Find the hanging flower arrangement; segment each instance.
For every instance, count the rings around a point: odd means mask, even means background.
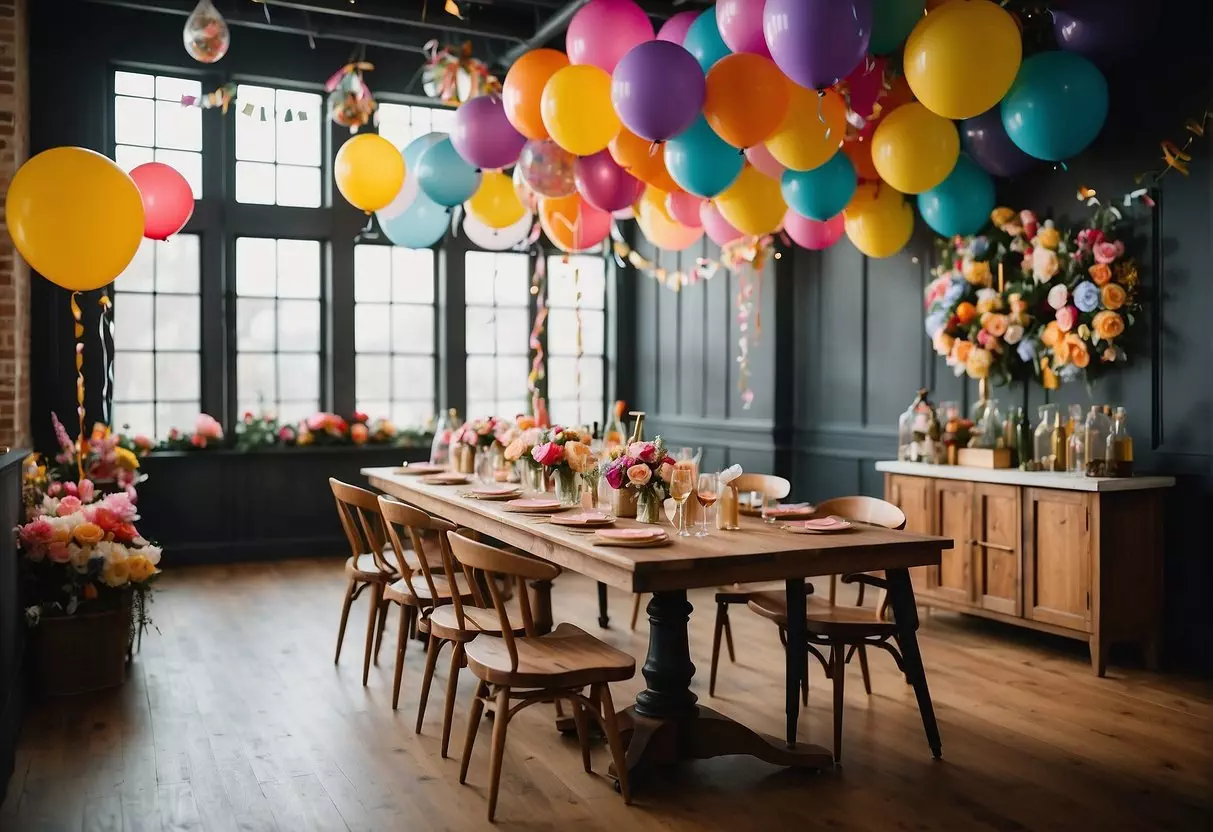
[[[422,83],[425,94],[446,104],[461,104],[480,95],[500,93],[502,84],[490,71],[486,63],[472,56],[471,43],[466,41],[460,48],[449,45],[439,47],[438,41],[432,39],[424,47],[428,59],[422,70]]]

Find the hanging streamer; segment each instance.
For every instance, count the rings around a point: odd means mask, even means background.
[[[87,444],[84,430],[85,414],[85,391],[83,369],[83,342],[84,328],[82,320],[82,311],[78,301],[79,292],[73,292],[69,301],[74,322],[75,352],[78,426],[77,451],[78,483],[84,480],[84,461]]]
[[[107,291],[103,293],[97,304],[101,307],[98,328],[98,335],[101,346],[103,367],[102,414],[102,422],[107,425],[111,425],[111,398],[114,382],[114,370],[113,363],[109,350],[109,345],[112,341],[113,333],[112,302]]]
[[[536,299],[536,312],[535,321],[529,337],[529,346],[532,352],[532,363],[527,382],[534,415],[539,416],[537,403],[540,398],[539,382],[544,376],[544,352],[541,338],[548,311],[546,303],[546,261],[541,250],[536,254],[536,264],[533,272],[530,291]]]
[[[574,389],[577,397],[577,408],[576,425],[582,425],[581,400],[581,364],[583,353],[583,339],[581,303],[582,297],[580,283],[580,267],[574,267],[574,296],[575,338],[576,345],[574,373],[575,377]]]

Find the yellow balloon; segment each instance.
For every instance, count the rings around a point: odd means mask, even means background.
[[[704,231],[702,227],[692,228],[683,225],[670,217],[664,205],[666,193],[649,185],[636,206],[636,217],[639,228],[646,239],[658,248],[670,251],[679,251],[689,248],[703,237]]]
[[[960,147],[958,131],[952,122],[930,111],[920,103],[915,102],[901,106],[893,111],[881,121],[872,137],[871,152],[873,165],[883,180],[902,193],[915,194],[931,189],[945,180],[954,168],[958,159]]]
[[[474,195],[467,201],[467,208],[470,213],[490,228],[501,229],[509,227],[520,221],[527,211],[514,188],[512,180],[501,171],[484,171],[482,175],[481,183]]]
[[[845,231],[852,243],[866,256],[876,258],[890,257],[900,251],[909,241],[913,231],[913,211],[902,194],[882,182],[876,185],[861,185],[844,212]]]
[[[716,197],[714,201],[721,215],[736,229],[747,235],[762,235],[774,232],[780,227],[787,209],[781,190],[779,181],[769,178],[747,164],[735,182],[725,191]]]
[[[846,104],[840,95],[832,90],[823,91],[819,100],[817,92],[789,82],[788,85],[792,92],[788,109],[781,123],[766,141],[766,147],[774,158],[789,169],[800,171],[812,170],[827,162],[841,147],[847,133]]]
[[[334,176],[337,187],[346,200],[356,207],[368,213],[376,211],[390,204],[401,189],[405,175],[405,165],[402,154],[386,139],[376,134],[362,133],[349,138],[340,148],[335,159]]]
[[[911,89],[919,101],[935,114],[954,120],[975,117],[995,106],[1010,89],[1022,61],[1022,47],[1020,31],[1012,15],[997,4],[988,0],[950,0],[920,19],[906,40],[904,55],[904,73]]]
[[[16,247],[33,269],[52,282],[71,291],[89,291],[108,285],[127,267],[138,249],[143,236],[144,214],[140,193],[130,176],[105,156],[84,148],[60,147],[41,152],[22,165],[10,183],[5,205],[7,227]]]
[[[581,64],[566,67],[555,72],[544,86],[541,102],[541,117],[553,141],[568,152],[581,156],[591,155],[605,149],[621,129],[621,122],[611,103],[611,76],[595,65]]]

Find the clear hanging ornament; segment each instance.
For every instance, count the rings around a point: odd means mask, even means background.
[[[230,45],[230,32],[227,23],[210,0],[199,0],[198,4],[187,19],[183,31],[183,43],[188,54],[200,63],[211,64],[221,60],[227,52]]]

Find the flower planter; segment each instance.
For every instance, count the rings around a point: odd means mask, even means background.
[[[625,518],[635,518],[637,514],[637,502],[635,492],[630,488],[611,489],[611,500],[612,512],[616,517]]]
[[[124,684],[132,634],[131,596],[127,593],[115,609],[67,616],[45,616],[31,633],[29,644],[29,654],[33,684],[40,693],[47,696],[61,696],[91,692]]]

